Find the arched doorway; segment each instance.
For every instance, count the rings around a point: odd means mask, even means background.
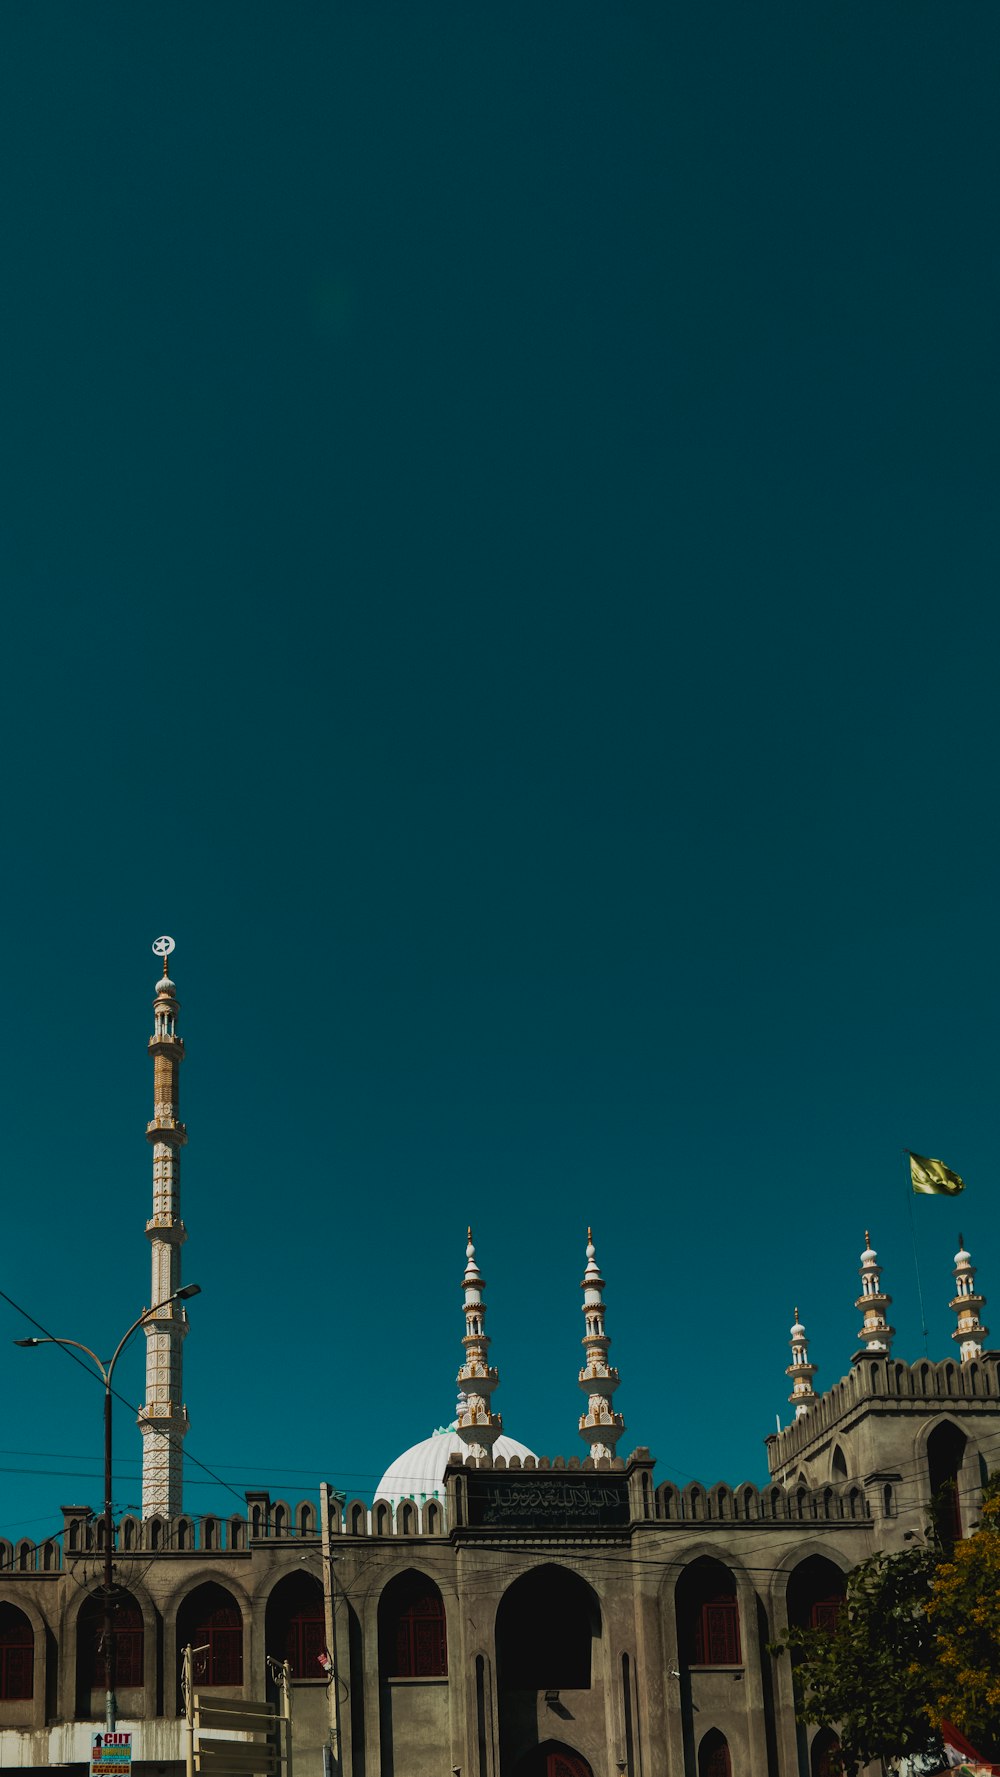
[[[840,1747],[839,1737],[832,1729],[822,1728],[815,1734],[810,1751],[810,1777],[836,1777],[836,1768],[834,1758]]]
[[[500,1601],[495,1621],[496,1668],[501,1771],[545,1777],[589,1777],[589,1767],[566,1761],[580,1761],[580,1754],[559,1740],[538,1741],[545,1726],[571,1726],[587,1702],[574,1694],[589,1692],[601,1677],[602,1616],[599,1598],[591,1586],[570,1568],[548,1562],[524,1573],[507,1588]]]
[[[698,1749],[698,1777],[732,1777],[732,1766],[729,1746],[725,1735],[713,1727],[703,1736]]]
[[[547,1741],[527,1752],[517,1767],[517,1777],[593,1777],[592,1769],[587,1760],[564,1744],[553,1741]]]
[[[934,1526],[942,1543],[948,1547],[962,1535],[962,1528],[959,1495],[959,1479],[967,1441],[963,1433],[952,1422],[945,1420],[936,1426],[927,1440],[928,1475]]]

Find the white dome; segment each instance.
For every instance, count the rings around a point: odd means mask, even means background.
[[[375,1492],[375,1498],[387,1500],[394,1505],[401,1499],[410,1498],[420,1502],[428,1498],[443,1497],[446,1466],[452,1454],[466,1455],[466,1446],[454,1426],[437,1429],[431,1436],[402,1453],[385,1472]],[[494,1457],[503,1456],[508,1463],[514,1455],[523,1461],[534,1453],[514,1439],[501,1435],[493,1446]]]

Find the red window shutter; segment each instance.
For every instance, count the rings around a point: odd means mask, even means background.
[[[8,1644],[0,1647],[0,1697],[4,1700],[29,1700],[33,1694],[33,1645],[16,1645]]]
[[[710,1601],[703,1606],[699,1639],[701,1643],[700,1663],[708,1665],[740,1665],[738,1610],[735,1598]]]

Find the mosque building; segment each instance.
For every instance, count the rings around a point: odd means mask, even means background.
[[[983,1477],[1000,1464],[1000,1352],[989,1350],[972,1258],[962,1241],[954,1263],[955,1354],[941,1361],[897,1359],[880,1264],[867,1233],[860,1263],[860,1341],[843,1378],[819,1394],[798,1308],[791,1329],[789,1424],[767,1438],[768,1485],[660,1481],[648,1449],[626,1443],[595,1241],[588,1229],[585,1258],[579,1455],[537,1454],[505,1433],[495,1400],[500,1380],[486,1331],[485,1287],[470,1229],[462,1285],[464,1326],[456,1419],[389,1463],[371,1504],[321,1489],[320,1500],[280,1501],[259,1490],[231,1517],[188,1515],[183,1506],[183,1358],[188,1322],[181,1300],[180,1156],[188,1136],[179,1116],[179,1002],[166,966],[173,942],[157,941],[164,968],[153,1004],[152,1214],[146,1225],[153,1265],[145,1396],[139,1415],[143,1462],[142,1515],[121,1517],[112,1529],[114,1730],[130,1735],[136,1777],[179,1777],[196,1769],[227,1777],[274,1768],[248,1746],[227,1768],[218,1751],[190,1757],[182,1684],[184,1649],[191,1648],[193,1692],[216,1711],[274,1694],[275,1675],[288,1662],[294,1777],[637,1777],[827,1777],[832,1734],[795,1723],[789,1664],[768,1651],[787,1623],[828,1627],[840,1609],[849,1570],[876,1550],[899,1551],[924,1530],[932,1494],[947,1498],[956,1536],[976,1524]],[[89,1769],[93,1736],[105,1727],[105,1521],[89,1506],[65,1506],[60,1536],[0,1544],[0,1767]]]

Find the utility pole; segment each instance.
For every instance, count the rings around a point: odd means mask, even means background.
[[[323,1575],[324,1615],[327,1649],[331,1664],[327,1687],[329,1722],[329,1738],[333,1777],[339,1777],[340,1769],[339,1698],[339,1671],[333,1585],[333,1557],[330,1538],[331,1489],[328,1483],[322,1481],[320,1485],[321,1543]]]

